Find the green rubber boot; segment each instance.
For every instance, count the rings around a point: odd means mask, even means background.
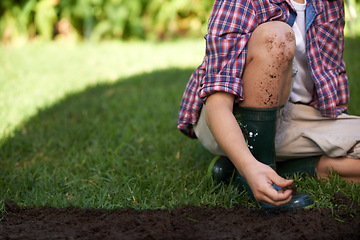
[[[277,123],[281,108],[262,109],[238,107],[234,107],[234,114],[241,128],[250,151],[257,160],[271,167],[276,170],[275,159],[275,138]],[[260,203],[262,208],[278,208],[295,209],[308,207],[314,203],[310,196],[301,194],[293,195],[292,200],[288,203],[280,206],[276,206],[266,203]],[[250,188],[247,183],[246,179],[237,172],[235,179],[235,184],[246,189],[252,197],[254,197]],[[280,187],[274,185],[275,190],[280,190]]]
[[[218,182],[229,183],[231,179],[235,174],[236,169],[232,162],[231,163],[230,159],[225,156],[216,156],[212,161],[209,166],[208,171],[208,175],[213,177],[214,181]]]
[[[307,175],[308,176],[315,177],[317,174],[317,164],[320,158],[320,156],[310,156],[312,157],[307,157],[294,159],[283,161],[278,161],[276,166],[276,170],[279,175],[283,177],[289,176],[293,176],[294,174],[298,174],[299,176],[303,176]]]

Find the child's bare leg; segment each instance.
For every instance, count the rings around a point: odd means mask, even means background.
[[[259,25],[253,33],[248,43],[248,53],[245,66],[245,70],[242,77],[244,94],[244,101],[239,103],[239,107],[235,107],[234,114],[236,119],[244,131],[244,135],[248,146],[253,156],[258,162],[239,170],[239,172],[236,176],[235,182],[242,185],[246,188],[250,187],[253,196],[259,201],[261,206],[265,208],[272,208],[287,203],[281,207],[290,208],[302,208],[310,205],[314,202],[308,195],[298,194],[293,195],[289,201],[289,191],[282,192],[286,195],[279,196],[280,202],[276,200],[275,195],[280,193],[276,191],[277,187],[283,188],[290,186],[292,182],[281,178],[275,171],[275,148],[274,141],[276,130],[276,125],[279,115],[279,109],[287,102],[291,87],[292,63],[295,53],[296,46],[294,32],[290,26],[281,22],[270,22]],[[236,160],[233,165],[237,166]]]
[[[282,22],[270,22],[259,25],[253,33],[248,44],[248,55],[246,61],[245,70],[243,75],[244,101],[240,102],[239,106],[243,107],[260,108],[270,108],[282,106],[287,102],[291,87],[292,61],[294,57],[296,47],[295,36],[290,26]],[[320,176],[326,178],[328,177],[329,170],[338,172],[339,175],[349,181],[360,183],[360,159],[345,158],[331,158],[326,156],[322,156],[317,165],[317,170]]]
[[[243,78],[244,100],[239,105],[243,107],[264,108],[271,108],[284,105],[288,99],[291,86],[292,62],[295,52],[296,46],[294,33],[291,27],[285,23],[276,21],[262,24],[253,32],[248,44],[248,53]]]
[[[341,177],[349,181],[349,182],[360,183],[360,159],[348,158],[349,157],[333,158],[329,157],[325,155],[320,158],[320,159],[317,165],[317,170],[320,177],[324,178],[328,178],[329,173],[331,174],[332,171],[336,171]]]

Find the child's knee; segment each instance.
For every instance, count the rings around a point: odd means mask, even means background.
[[[253,33],[249,41],[249,54],[253,54],[253,57],[258,57],[263,58],[274,63],[283,64],[290,64],[294,57],[296,48],[295,35],[292,29],[288,24],[282,22],[276,21],[264,23],[258,26]]]

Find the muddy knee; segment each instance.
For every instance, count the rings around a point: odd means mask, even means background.
[[[248,49],[250,58],[261,58],[265,61],[271,61],[278,64],[291,64],[295,54],[296,44],[295,39],[295,35],[292,29],[288,24],[281,22],[274,21],[276,22],[269,22],[259,25],[253,33],[249,41]]]
[[[244,97],[243,105],[248,106],[255,106],[268,108],[280,106],[285,104],[289,96],[291,84],[292,63],[295,53],[296,46],[295,39],[295,35],[291,27],[285,23],[276,21],[260,24],[253,33],[248,43],[248,54],[246,59],[245,70],[243,75]]]

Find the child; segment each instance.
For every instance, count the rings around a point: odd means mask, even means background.
[[[202,63],[193,73],[186,87],[180,108],[178,128],[189,137],[198,138],[209,151],[217,155],[226,156],[237,170],[238,177],[245,185],[249,186],[255,199],[267,206],[277,206],[304,207],[311,204],[308,197],[298,206],[291,190],[277,190],[291,186],[293,181],[282,178],[275,171],[275,155],[282,173],[291,173],[295,171],[316,173],[319,177],[327,177],[329,172],[337,171],[339,175],[350,181],[360,182],[360,117],[347,115],[347,105],[349,98],[348,81],[343,57],[344,41],[343,31],[344,25],[344,9],[342,0],[257,0],[215,0],[210,18],[206,38],[206,54]]]

